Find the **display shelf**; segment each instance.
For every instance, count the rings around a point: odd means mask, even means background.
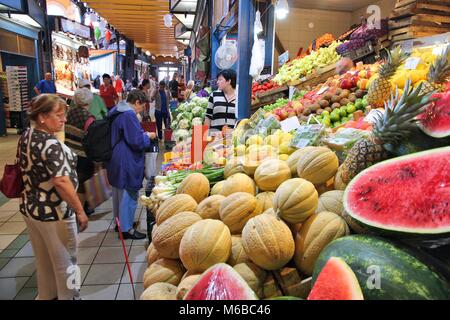
[[[298,89],[301,90],[314,86],[326,81],[329,78],[335,75],[336,63],[334,63],[329,65],[322,68],[317,69],[316,71],[309,75],[297,81],[293,82],[292,82],[288,85],[294,86]]]

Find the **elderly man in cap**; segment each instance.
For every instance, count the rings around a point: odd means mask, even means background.
[[[90,113],[97,119],[95,120],[100,120],[105,118],[108,112],[108,111],[104,102],[102,98],[96,94],[93,94],[93,99],[89,106],[89,113]],[[91,85],[89,81],[82,78],[79,82],[79,88],[86,88],[90,90],[91,90]]]

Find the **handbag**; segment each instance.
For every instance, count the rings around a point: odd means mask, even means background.
[[[96,173],[88,180],[84,182],[85,192],[86,196],[86,200],[88,203],[90,208],[92,209],[97,207],[112,197],[112,187],[109,182],[107,176],[107,172],[105,169],[101,169]]]
[[[23,175],[20,165],[19,149],[22,139],[20,139],[18,143],[15,163],[12,165],[5,165],[4,169],[4,173],[1,181],[0,182],[0,190],[6,197],[11,199],[16,198],[20,198],[22,193],[25,189],[22,177]],[[29,147],[31,139],[31,128],[28,141],[28,147]]]

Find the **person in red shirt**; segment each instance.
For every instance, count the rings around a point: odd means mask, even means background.
[[[104,74],[102,78],[103,78],[104,83],[100,87],[100,95],[104,101],[107,108],[109,110],[111,109],[118,103],[119,97],[116,90],[112,84],[110,75],[106,74]]]
[[[118,94],[121,99],[124,89],[123,82],[118,74],[117,76],[116,74],[115,81],[115,89]]]

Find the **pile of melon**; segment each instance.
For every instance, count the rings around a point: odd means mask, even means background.
[[[190,181],[183,182],[182,192],[166,200],[156,212],[156,224],[153,230],[151,244],[148,248],[148,267],[144,276],[144,292],[140,299],[183,299],[205,271],[217,264],[225,263],[234,268],[260,299],[288,296],[306,298],[311,290],[310,280],[314,270],[314,264],[325,247],[334,240],[349,234],[350,230],[343,216],[343,191],[333,191],[333,180],[338,168],[338,159],[330,149],[323,147],[307,147],[293,153],[287,161],[271,158],[262,161],[254,171],[253,178],[246,174],[242,164],[236,163],[226,166],[226,180],[215,185],[211,190],[200,175],[188,176]]]

